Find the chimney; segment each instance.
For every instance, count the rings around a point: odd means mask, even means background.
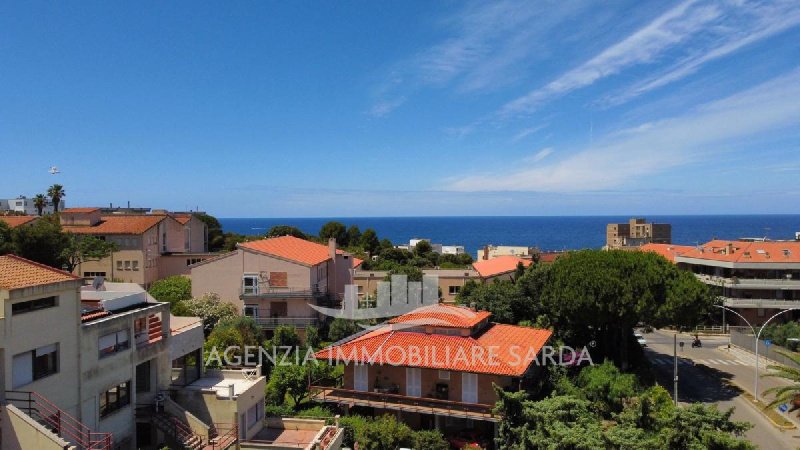
[[[483,250],[483,260],[487,260],[489,259],[488,254],[489,256],[489,247],[490,246],[486,245]]]
[[[328,243],[329,255],[335,262],[336,256],[336,239],[332,237],[328,239]]]
[[[734,248],[733,243],[729,242],[726,246],[726,254],[728,255],[732,255],[734,251]]]

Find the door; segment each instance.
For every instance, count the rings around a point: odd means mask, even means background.
[[[288,317],[288,307],[286,302],[273,302],[270,306],[270,313],[271,317]]]
[[[462,373],[462,402],[467,403],[478,403],[477,387],[478,383],[478,378],[477,374],[471,373]]]
[[[406,368],[406,396],[419,397],[421,396],[421,370],[418,368]]]
[[[359,391],[368,391],[368,365],[354,365],[354,390]]]

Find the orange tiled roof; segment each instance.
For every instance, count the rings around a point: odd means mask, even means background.
[[[307,265],[317,265],[330,259],[328,246],[312,242],[292,236],[283,236],[273,238],[241,243],[237,247],[275,256]],[[337,254],[343,254],[342,250],[336,250]]]
[[[672,262],[675,262],[675,256],[681,255],[695,248],[696,247],[691,246],[668,244],[647,243],[638,248],[642,251],[647,251],[656,253],[664,257]]]
[[[338,346],[323,349],[314,355],[316,359],[391,365],[509,376],[522,376],[550,337],[552,332],[548,330],[501,324],[490,324],[485,331],[475,336],[456,336],[406,331],[395,331],[391,325],[387,325]]]
[[[6,223],[9,227],[14,228],[18,226],[30,223],[39,218],[36,216],[16,216],[10,215],[8,216],[0,216],[0,222]]]
[[[526,267],[532,264],[532,260],[523,259],[515,256],[505,255],[486,260],[477,261],[473,263],[473,267],[479,274],[483,278],[491,277],[515,271],[520,262]]]
[[[91,226],[76,225],[68,226],[63,226],[64,231],[79,234],[108,235],[109,234],[123,234],[136,235],[141,234],[148,230],[166,218],[164,215],[111,215],[109,216],[103,216],[98,224]]]
[[[67,208],[62,211],[62,213],[88,213],[97,211],[101,208],[93,207],[77,207],[73,208]]]
[[[177,221],[183,225],[187,223],[191,220],[191,216],[185,215],[173,215],[172,217]]]
[[[713,240],[698,247],[694,247],[678,256],[682,258],[690,258],[710,260],[719,262],[746,263],[800,263],[800,242],[793,241],[783,242],[770,241],[764,242],[730,241],[724,240]]]
[[[41,264],[13,255],[0,256],[0,288],[9,290],[62,282],[67,281],[80,280],[80,278],[64,271]]]
[[[355,257],[353,257],[353,268],[356,268],[360,266],[364,261],[365,260]]]
[[[391,319],[388,323],[397,324],[401,324],[434,325],[438,327],[470,328],[487,318],[492,314],[487,311],[480,311],[476,312],[468,308],[460,306],[439,304],[435,304],[416,309],[409,313]]]

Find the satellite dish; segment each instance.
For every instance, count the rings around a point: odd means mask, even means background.
[[[50,170],[49,168],[49,173],[53,175],[59,174],[60,172],[60,171],[57,166],[51,166]]]
[[[104,276],[95,276],[93,280],[92,286],[96,291],[99,290],[104,287]]]

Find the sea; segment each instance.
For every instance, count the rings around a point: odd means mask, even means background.
[[[407,244],[411,238],[426,238],[445,245],[462,245],[473,257],[479,249],[488,244],[497,245],[535,246],[544,251],[556,251],[602,247],[605,243],[605,232],[607,223],[626,223],[630,216],[450,216],[446,217],[351,217],[329,218],[219,218],[223,230],[248,235],[262,235],[274,225],[292,225],[306,233],[317,234],[324,223],[334,220],[349,226],[356,225],[362,230],[373,227],[380,239],[387,238],[395,244]],[[672,224],[672,240],[674,244],[695,245],[714,239],[763,238],[778,240],[795,239],[795,233],[800,231],[800,215],[665,215],[645,217],[648,222]]]

